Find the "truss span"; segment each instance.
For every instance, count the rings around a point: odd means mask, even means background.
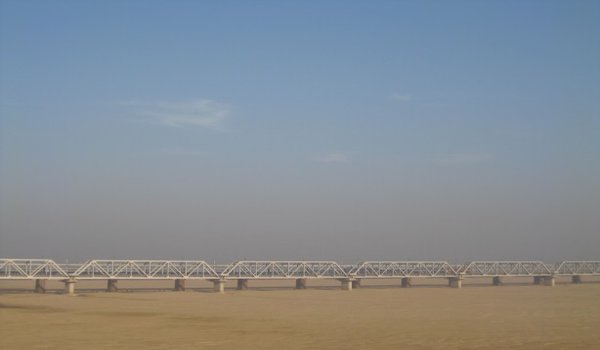
[[[74,277],[78,279],[118,279],[133,280],[137,279],[160,280],[187,279],[218,279],[219,275],[209,264],[204,261],[178,261],[156,260],[89,260],[78,268],[72,275]]]
[[[336,262],[332,261],[238,261],[230,265],[223,271],[222,276],[227,279],[290,279],[297,278],[308,279],[347,278],[347,274],[343,267]]]
[[[552,269],[547,265],[540,261],[474,261],[464,265],[460,273],[466,277],[501,276],[549,276],[553,274]]]
[[[554,265],[536,261],[475,261],[460,265],[453,265],[443,261],[368,261],[353,265],[347,264],[341,265],[334,261],[239,261],[226,265],[210,265],[204,261],[176,260],[89,260],[82,264],[58,264],[49,259],[0,259],[0,279],[42,279],[53,280],[76,279],[88,279],[99,280],[103,279],[154,280],[202,279],[207,280],[272,279],[339,279],[427,277],[451,278],[456,277],[484,277],[521,276],[548,277],[555,276],[600,276],[600,261],[564,261]]]
[[[416,277],[454,277],[458,275],[458,270],[447,262],[443,261],[367,261],[359,264],[349,273],[356,278],[393,278]]]
[[[53,260],[45,259],[0,259],[0,279],[47,279],[62,280],[69,277],[67,273],[57,264]]]
[[[557,267],[555,271],[555,275],[600,275],[600,261],[562,261]]]

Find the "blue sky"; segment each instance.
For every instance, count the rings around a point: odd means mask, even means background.
[[[42,256],[77,259],[92,257],[157,257],[223,259],[246,258],[425,259],[534,258],[599,258],[600,250],[600,3],[593,1],[210,1],[2,1],[0,7],[0,256]]]

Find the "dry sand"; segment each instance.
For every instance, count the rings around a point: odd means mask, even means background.
[[[552,287],[528,285],[470,286],[460,289],[421,286],[409,288],[367,286],[350,292],[341,291],[331,283],[304,290],[289,289],[293,282],[272,283],[244,291],[228,290],[224,295],[208,292],[210,285],[205,282],[190,286],[205,288],[180,292],[165,291],[108,293],[102,292],[84,292],[72,297],[55,293],[40,295],[14,289],[31,287],[32,282],[5,282],[0,283],[0,349],[235,349],[549,349],[600,349],[600,283],[562,284]],[[141,282],[121,283],[119,287],[170,288],[172,283]],[[88,282],[88,288],[103,287],[106,283]]]

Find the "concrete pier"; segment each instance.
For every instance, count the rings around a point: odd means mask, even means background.
[[[118,280],[113,279],[109,279],[107,282],[107,292],[117,292],[118,290]]]
[[[577,284],[578,284],[582,283],[581,276],[579,275],[576,275],[572,276],[572,283]]]
[[[46,293],[46,281],[48,280],[42,279],[36,279],[35,282],[35,287],[34,292],[37,293]]]
[[[502,285],[502,282],[500,277],[499,276],[495,276],[494,278],[493,276],[493,284],[494,286],[498,286]]]
[[[555,286],[555,280],[554,276],[546,276],[544,279],[544,285],[547,286]]]
[[[355,280],[349,279],[343,279],[342,281],[341,279],[341,284],[342,290],[349,291],[351,291],[353,286],[353,283],[351,283]]]
[[[225,285],[225,281],[224,279],[220,279],[218,280],[213,280],[213,283],[214,291],[218,293],[224,293]]]
[[[462,276],[457,276],[459,277],[450,277],[449,280],[449,286],[452,288],[462,288],[462,283],[463,279]]]
[[[65,287],[64,292],[69,295],[74,295],[75,293],[75,286],[76,280],[73,278],[69,278],[71,279],[64,280]]]
[[[174,290],[177,291],[185,291],[186,289],[186,280],[184,279],[176,279],[175,282]]]
[[[411,279],[407,277],[405,277],[401,279],[401,287],[403,288],[407,288],[411,286]]]
[[[361,286],[361,281],[360,279],[356,279],[351,281],[352,287],[353,289],[360,288]]]
[[[247,290],[248,288],[248,280],[246,279],[238,279],[237,282],[237,290]]]
[[[541,284],[543,280],[543,276],[534,276],[534,281],[532,282],[536,285],[537,285]]]
[[[302,278],[298,278],[300,279],[296,279],[295,288],[296,289],[306,289],[306,279]]]

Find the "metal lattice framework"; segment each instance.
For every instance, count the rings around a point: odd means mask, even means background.
[[[600,261],[564,261],[558,265],[555,271],[555,274],[560,275],[600,275]]]
[[[552,275],[552,269],[542,262],[540,261],[474,261],[464,265],[461,271],[460,271],[462,275],[475,277],[480,276],[548,276]]]
[[[60,279],[60,280],[68,278],[68,274],[57,264],[53,260],[45,259],[0,259],[0,279]]]
[[[359,264],[352,270],[350,274],[358,278],[391,278],[414,277],[453,277],[458,275],[458,271],[451,265],[447,262],[443,261],[368,261]]]
[[[338,278],[346,278],[347,274],[341,266],[337,262],[331,261],[238,261],[228,266],[222,274],[225,279],[289,279],[296,278],[315,279]]]
[[[80,279],[161,279],[165,280],[176,279],[218,279],[219,275],[209,264],[204,261],[178,261],[156,260],[90,260],[85,263],[73,273],[73,277]]]
[[[60,265],[49,259],[0,259],[0,279],[96,279],[163,280],[186,279],[221,280],[252,279],[328,279],[431,277],[454,277],[545,276],[560,275],[564,276],[591,275],[600,276],[600,261],[564,261],[555,265],[544,264],[540,261],[475,261],[461,265],[452,265],[444,261],[368,261],[353,265],[341,265],[333,261],[240,261],[227,265],[211,265],[203,261],[137,260],[89,260],[82,264],[64,264]]]

